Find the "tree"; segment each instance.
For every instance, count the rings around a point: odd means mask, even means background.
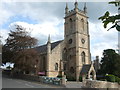
[[[26,29],[19,25],[15,25],[16,29],[15,27],[15,30],[11,30],[7,39],[6,38],[6,43],[3,47],[3,61],[4,63],[8,61],[14,63],[15,63],[15,68],[19,69],[19,71],[29,71],[29,68],[30,70],[33,66],[34,68],[34,63],[32,63],[36,61],[33,61],[39,59],[38,56],[37,51],[36,53],[35,49],[31,49],[34,48],[37,43],[37,39],[34,38],[30,36],[28,32],[27,33]]]
[[[37,52],[37,51],[34,50],[36,49],[27,49],[19,51],[16,57],[14,58],[16,59],[15,64],[16,62],[15,66],[18,70],[26,73],[30,73],[31,71],[35,73],[36,73],[35,70],[36,72],[35,68],[36,70],[36,66],[38,66],[39,56]]]
[[[2,51],[2,63],[4,63],[4,64],[8,62],[12,62],[11,63],[13,62],[13,58],[15,54],[15,52],[11,51],[9,48],[4,45],[3,44]]]
[[[27,49],[33,47],[37,44],[37,39],[34,38],[29,35],[29,34],[25,29],[24,27],[23,29],[23,27],[19,25],[14,25],[16,26],[15,30],[10,30],[9,37],[7,38],[5,46],[7,47],[12,51],[18,52],[16,51]]]
[[[104,50],[103,55],[101,62],[101,69],[100,70],[101,74],[105,74],[103,75],[108,74],[112,74],[117,76],[120,77],[120,72],[119,74],[120,70],[120,66],[119,68],[120,64],[120,55],[115,52],[115,50],[111,49],[106,49],[108,50]]]
[[[119,13],[115,15],[110,16],[110,14],[108,10],[103,16],[99,17],[99,21],[100,19],[104,25],[104,28],[107,28],[107,25],[110,23],[114,24],[112,25],[113,26],[108,29],[109,30],[113,28],[117,28],[115,29],[120,32],[120,24],[119,26],[120,20],[120,14]],[[109,2],[109,4],[114,4],[116,7],[120,5],[120,1],[111,1],[113,2]]]

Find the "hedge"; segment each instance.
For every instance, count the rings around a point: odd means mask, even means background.
[[[106,75],[106,80],[112,82],[118,82],[120,85],[120,78],[114,75],[108,74],[110,75]]]
[[[68,76],[66,77],[68,81],[76,81],[75,77],[71,76]]]
[[[82,82],[82,76],[80,76],[79,79],[80,82]]]

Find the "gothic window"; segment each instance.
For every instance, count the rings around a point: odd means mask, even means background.
[[[85,53],[84,50],[81,54],[82,63],[85,64]]]
[[[67,49],[65,47],[63,51],[65,54],[67,51]]]
[[[72,23],[72,19],[70,17],[69,23],[70,21],[70,29],[74,28],[73,27]]]
[[[41,70],[45,71],[46,66],[45,61],[46,60],[45,56],[43,56],[42,65],[43,69]]]
[[[65,60],[66,62],[67,58],[67,49],[65,47],[63,50],[63,60]]]
[[[88,28],[89,28],[88,24],[88,20],[87,23],[87,34],[88,32]]]
[[[74,73],[74,68],[72,66],[70,69],[70,73]]]
[[[57,72],[58,68],[58,63],[56,63],[55,65],[55,69]]]
[[[82,24],[82,28],[84,31],[84,19],[83,18],[81,20]]]
[[[66,72],[66,64],[64,64],[64,69]]]
[[[71,60],[72,56],[70,54],[69,56],[69,60]]]

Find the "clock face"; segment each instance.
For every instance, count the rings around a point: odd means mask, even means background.
[[[81,41],[83,45],[85,43],[85,39],[82,38]]]

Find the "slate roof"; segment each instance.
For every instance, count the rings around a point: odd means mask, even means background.
[[[91,65],[90,64],[88,65],[83,65],[82,69],[80,73],[81,75],[86,74],[89,72]]]
[[[40,46],[39,46],[35,48],[39,53],[46,53],[47,51],[47,44],[44,45]],[[52,50],[59,44],[64,40],[62,40],[55,42],[51,43],[51,50]]]

